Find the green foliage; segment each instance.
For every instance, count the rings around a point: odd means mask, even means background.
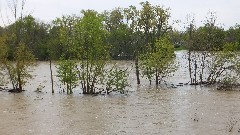
[[[0,65],[2,65],[4,61],[5,61],[7,57],[8,49],[6,43],[7,37],[8,36],[4,35],[0,37]]]
[[[96,12],[91,10],[86,10],[88,11],[82,11],[83,15],[84,15],[82,19],[81,17],[81,22],[77,24],[77,30],[79,34],[79,41],[83,41],[79,43],[79,48],[78,59],[81,60],[80,63],[80,68],[79,72],[80,80],[84,94],[92,94],[96,93],[95,88],[103,74],[105,65],[107,60],[109,59],[109,48],[106,43],[106,35],[107,33],[103,24],[103,22],[104,18]]]
[[[48,58],[49,58],[53,60],[58,60],[60,59],[62,55],[64,50],[63,49],[62,42],[61,44],[60,38],[61,40],[60,35],[60,27],[56,24],[52,24],[48,26],[49,30],[49,40],[48,38],[47,42],[45,46],[47,47],[47,52],[45,57]]]
[[[79,79],[82,87],[83,93],[84,94],[95,94],[96,92],[96,87],[101,84],[102,77],[103,79],[104,77],[104,71],[105,61],[100,60],[98,61],[87,61],[84,60],[79,63],[80,65],[80,67],[78,69]]]
[[[222,48],[224,44],[224,37],[225,37],[223,29],[215,26],[210,26],[206,25],[208,26],[201,27],[198,29],[195,37],[196,39],[195,50],[206,50],[213,51],[222,50]]]
[[[103,14],[104,18],[104,22],[106,23],[106,26],[105,26],[108,32],[107,39],[108,44],[111,45],[110,54],[113,59],[130,59],[131,57],[131,53],[133,50],[131,42],[131,31],[129,27],[128,28],[128,24],[124,23],[124,12],[122,8],[117,8],[109,12],[105,11]]]
[[[238,71],[239,60],[239,54],[237,51],[238,47],[237,43],[226,43],[223,47],[223,51],[214,52],[212,56],[211,55],[212,61],[209,63],[212,63],[209,69],[210,69],[209,75],[207,80],[209,84],[216,83],[218,80],[218,83],[223,83],[231,81],[231,83],[236,83],[236,78],[239,76],[235,76]],[[232,80],[234,80],[235,78],[235,81]]]
[[[194,23],[194,18],[191,22],[188,29],[187,34],[185,37],[188,49],[188,64],[191,84],[211,84],[222,83],[225,77],[227,77],[233,66],[233,60],[236,59],[236,55],[235,51],[237,50],[238,45],[234,43],[226,42],[226,35],[222,27],[216,25],[216,16],[214,12],[210,12],[206,18],[204,26],[197,28],[193,25]]]
[[[238,24],[237,24],[234,26],[229,28],[226,32],[226,42],[231,43],[238,43],[239,47],[240,45],[240,25]],[[238,49],[239,52],[240,48],[240,46]]]
[[[235,78],[229,75],[230,70],[235,75],[239,76],[240,72],[239,56],[238,52],[240,49],[240,26],[236,25],[225,31],[222,27],[217,25],[215,13],[211,12],[208,15],[203,26],[197,28],[194,24],[194,18],[191,22],[185,32],[174,30],[169,24],[169,20],[171,16],[170,9],[159,5],[152,5],[149,1],[139,3],[139,8],[132,6],[125,8],[116,8],[110,11],[106,11],[101,14],[92,10],[82,10],[81,16],[69,15],[58,18],[51,24],[46,24],[39,21],[30,15],[19,17],[15,16],[15,22],[4,28],[0,27],[0,64],[3,69],[2,71],[6,70],[15,89],[20,89],[27,81],[31,77],[28,69],[34,61],[34,56],[41,60],[53,59],[58,60],[63,56],[65,58],[60,60],[59,67],[59,74],[72,73],[78,75],[68,76],[59,76],[62,83],[68,84],[67,89],[72,90],[76,84],[76,81],[80,83],[85,94],[92,94],[96,93],[95,89],[100,85],[102,80],[108,78],[108,88],[124,90],[127,86],[125,77],[126,73],[115,67],[107,74],[105,73],[106,63],[110,58],[115,59],[135,59],[135,64],[138,84],[140,84],[139,73],[139,57],[143,76],[147,77],[150,82],[155,77],[157,85],[165,76],[174,71],[176,65],[174,63],[174,49],[172,43],[179,49],[189,49],[189,58],[190,78],[195,80],[196,83],[203,83],[207,80],[209,83],[224,82],[229,82],[226,78]],[[75,66],[79,67],[76,70]]]
[[[206,51],[220,51],[222,50],[225,43],[225,34],[224,29],[216,24],[216,17],[215,13],[211,12],[208,15],[206,20],[204,26],[197,28],[192,24],[194,22],[191,22],[188,32],[187,39],[186,37],[188,44],[188,48],[189,50]]]
[[[62,48],[62,52],[65,58],[68,59],[76,58],[76,57],[78,53],[77,47],[79,40],[77,37],[78,32],[76,26],[80,21],[80,19],[74,16],[64,16],[61,18],[57,18],[54,22],[57,27],[55,27],[55,30],[57,30],[60,42],[61,48]],[[57,31],[52,31],[55,32]]]
[[[190,54],[190,58],[191,72],[192,75],[191,80],[194,80],[190,83],[197,84],[210,84],[208,85],[217,84],[222,84],[225,86],[229,86],[226,84],[236,83],[236,80],[238,80],[238,67],[240,59],[239,58],[239,54],[237,50],[237,45],[233,43],[226,43],[223,47],[223,51],[214,51],[206,52],[208,51],[200,52],[191,52]]]
[[[154,14],[154,10],[152,5],[147,1],[146,2],[142,2],[140,3],[142,7],[142,8],[139,12],[139,17],[138,24],[140,28],[144,30],[145,38],[145,42],[146,46],[148,46],[150,42],[151,44],[150,37],[150,32],[153,27],[154,23],[154,18],[155,18]]]
[[[60,40],[64,51],[63,51],[65,58],[74,59],[79,60],[79,66],[77,70],[78,75],[81,86],[84,94],[92,94],[96,93],[95,88],[100,82],[99,80],[103,75],[104,69],[106,62],[109,58],[109,47],[106,42],[107,32],[103,23],[104,19],[103,16],[92,10],[82,11],[83,17],[82,18],[71,16],[67,16],[57,20],[56,23],[60,29]]]
[[[75,88],[78,82],[78,78],[77,63],[75,61],[71,60],[67,60],[61,59],[58,64],[57,69],[58,76],[57,74],[57,76],[62,84],[66,85],[67,89],[67,93],[73,93],[73,88]]]
[[[138,27],[140,27],[143,31],[144,29],[145,40],[145,44],[146,46],[151,45],[151,47],[154,47],[155,41],[163,36],[170,30],[171,30],[171,26],[168,23],[170,16],[169,8],[164,8],[163,6],[155,5],[157,6],[150,5],[152,4],[147,1],[146,2],[142,2],[140,3],[142,7],[139,11]]]
[[[109,93],[111,91],[117,91],[121,93],[122,94],[126,93],[127,91],[126,92],[126,87],[131,86],[128,83],[127,79],[128,75],[126,71],[127,70],[122,70],[115,65],[110,69],[111,70],[107,72],[106,87],[107,93]]]
[[[85,11],[82,11],[83,15],[84,15],[80,22],[77,25],[77,29],[78,35],[75,35],[79,37],[78,41],[80,46],[78,47],[80,51],[78,58],[80,59],[93,60],[93,61],[100,60],[107,60],[109,57],[109,47],[106,42],[107,31],[106,30],[103,24],[104,18],[99,14],[95,11],[89,10]]]
[[[28,82],[28,79],[32,78],[32,75],[30,73],[31,68],[36,65],[35,60],[35,58],[31,51],[29,51],[29,50],[25,44],[21,43],[20,43],[16,49],[15,53],[14,62],[11,62],[7,60],[4,63],[4,68],[6,69],[9,76],[11,82],[13,86],[13,89],[18,90],[16,91],[20,92],[23,90],[23,86]]]
[[[46,44],[48,39],[49,39],[48,30],[47,24],[41,22],[36,20],[33,16],[29,15],[21,18],[20,18],[14,23],[5,28],[6,30],[6,34],[8,34],[10,38],[8,40],[8,44],[12,46],[12,47],[10,50],[9,57],[13,59],[14,55],[14,51],[13,53],[14,48],[16,48],[20,42],[25,43],[26,45],[39,60],[46,60],[46,54],[47,48]]]
[[[151,80],[155,73],[156,81],[156,85],[160,84],[159,83],[159,80],[163,78],[175,70],[174,57],[175,59],[174,47],[172,43],[170,41],[168,37],[164,37],[156,42],[156,48],[146,54],[141,56],[140,61],[141,59],[141,67],[143,71],[143,75],[147,77],[151,84]]]
[[[5,82],[4,79],[5,81],[4,76],[5,78],[4,67],[4,63],[5,63],[7,59],[8,47],[7,49],[6,41],[7,37],[5,36],[1,36],[0,39],[0,83],[2,86]]]
[[[171,41],[174,45],[175,49],[179,50],[183,50],[186,49],[186,46],[185,46],[183,33],[182,33],[178,31],[175,30],[173,31],[168,34],[171,40]]]
[[[223,47],[223,51],[226,52],[234,52],[238,51],[240,46],[239,45],[236,41],[235,43],[226,43]]]

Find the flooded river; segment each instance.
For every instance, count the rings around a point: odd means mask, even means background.
[[[100,135],[104,134],[117,135],[142,135],[146,134],[169,135],[223,135],[227,134],[232,135],[239,134],[240,130],[240,91],[219,91],[214,88],[198,87],[186,85],[177,88],[159,87],[149,86],[148,80],[142,80],[142,84],[139,86],[136,85],[134,70],[130,61],[119,61],[118,64],[129,68],[129,80],[132,85],[127,95],[119,95],[117,94],[97,96],[88,96],[82,95],[76,90],[73,95],[68,95],[64,93],[59,93],[59,82],[55,80],[54,86],[56,93],[52,95],[51,92],[49,64],[45,62],[40,62],[33,73],[34,77],[25,88],[27,91],[17,94],[8,93],[4,91],[0,92],[0,135],[48,135],[65,135],[69,134],[84,135]],[[170,83],[178,84],[188,82],[187,70],[183,66],[185,62],[181,60],[179,71],[172,77],[168,78]],[[178,59],[182,59],[182,53],[178,51],[177,55]],[[42,93],[33,92],[38,88],[42,88]]]

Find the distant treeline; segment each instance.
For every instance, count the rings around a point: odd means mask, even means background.
[[[169,9],[158,5],[152,5],[148,2],[142,2],[139,10],[135,6],[131,6],[128,8],[116,8],[110,11],[106,11],[99,13],[92,10],[86,10],[81,12],[81,15],[77,16],[73,15],[57,18],[50,23],[45,23],[36,19],[32,16],[28,15],[17,18],[16,22],[5,27],[0,27],[0,41],[6,41],[8,48],[8,59],[10,60],[14,58],[14,51],[19,42],[26,44],[38,60],[46,60],[50,59],[59,60],[62,54],[66,54],[68,50],[61,39],[61,28],[65,25],[64,27],[68,27],[69,36],[74,33],[74,20],[80,21],[84,17],[86,12],[92,12],[101,18],[102,25],[104,26],[104,35],[101,39],[110,49],[110,55],[112,59],[122,59],[126,60],[133,59],[138,51],[143,52],[148,48],[154,49],[154,45],[157,39],[159,39],[164,36],[169,36],[176,49],[177,48],[196,50],[222,50],[225,43],[234,43],[240,51],[240,25],[233,26],[227,30],[220,26],[216,26],[216,15],[212,13],[208,14],[203,26],[197,27],[194,24],[194,19],[183,27],[187,28],[183,31],[179,31],[173,28],[169,23],[169,19],[171,16]],[[78,42],[84,42],[83,40]]]

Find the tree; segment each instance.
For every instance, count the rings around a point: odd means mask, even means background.
[[[20,18],[14,23],[9,26],[9,28],[8,28],[10,33],[14,33],[14,31],[19,31],[18,39],[20,43],[21,42],[25,43],[28,47],[39,60],[46,60],[47,52],[47,39],[48,41],[47,25],[41,22],[36,21],[36,20],[33,16],[29,15],[26,16],[21,18]],[[17,30],[14,30],[15,29]]]
[[[48,27],[49,34],[48,35],[48,39],[46,44],[47,48],[47,56],[51,58],[48,59],[55,60],[59,60],[64,51],[65,51],[61,41],[61,34],[60,29],[61,31],[61,25],[60,27],[57,21],[59,19],[52,21],[52,24],[49,24]]]
[[[187,43],[189,44],[187,45],[188,51],[188,63],[190,79],[190,83],[193,85],[203,84],[210,83],[214,82],[215,84],[215,81],[213,81],[209,82],[209,78],[205,76],[209,76],[208,75],[212,76],[213,70],[211,71],[207,71],[211,69],[216,69],[213,65],[217,66],[221,66],[220,65],[216,63],[224,63],[224,60],[219,55],[219,53],[223,50],[225,35],[223,28],[217,26],[216,21],[216,17],[215,13],[211,12],[210,12],[205,22],[204,26],[197,28],[195,27],[194,23],[194,19],[190,20],[190,22],[188,28]]]
[[[75,86],[76,82],[79,82],[83,92],[83,94],[95,94],[99,93],[99,86],[106,86],[106,89],[111,89],[105,85],[108,85],[102,81],[109,77],[106,73],[106,64],[110,57],[110,47],[107,43],[107,37],[109,34],[104,24],[104,16],[92,10],[82,10],[82,17],[70,16],[65,16],[62,18],[58,18],[55,22],[57,27],[59,27],[60,35],[60,43],[63,49],[62,58],[58,66],[58,75],[60,79],[63,84],[65,83],[69,89],[70,93],[72,93],[71,89]],[[111,82],[111,86],[116,86],[117,89],[119,88],[119,90],[114,90],[115,91],[123,91],[121,90],[127,86],[118,84],[120,83],[123,84],[126,80],[124,76],[125,72],[116,70],[113,75],[116,75],[115,79],[117,78],[113,84]],[[77,79],[75,78],[77,73]]]
[[[54,24],[54,21],[53,24],[47,25],[49,31],[48,38],[46,43],[47,49],[45,57],[49,60],[49,66],[51,78],[52,92],[52,93],[56,92],[54,90],[54,86],[53,82],[54,84],[53,75],[52,64],[52,60],[60,59],[62,52],[60,38],[60,29],[57,25],[56,27],[57,24]]]
[[[163,38],[156,41],[155,47],[156,47],[154,52],[152,51],[150,51],[146,54],[142,55],[141,59],[141,67],[143,71],[143,75],[147,77],[151,85],[151,81],[155,74],[155,82],[157,86],[160,82],[161,84],[162,79],[170,73],[174,71],[175,71],[175,66],[174,61],[175,55],[174,50],[174,46],[170,41],[169,37],[163,37]]]
[[[0,83],[4,83],[3,81],[5,76],[4,69],[4,65],[7,60],[8,50],[6,43],[7,37],[6,35],[1,35],[0,38],[0,70],[1,68],[0,73],[0,79],[1,79]]]
[[[225,81],[230,79],[233,78],[231,82],[228,83],[232,83],[230,84],[235,85],[237,81],[236,80],[240,78],[237,76],[236,76],[238,73],[239,57],[239,53],[237,51],[238,45],[235,43],[226,43],[223,47],[223,51],[219,51],[212,54],[213,55],[211,61],[212,61],[210,67],[207,69],[209,70],[207,78],[207,82],[208,84],[225,83]]]
[[[57,68],[58,77],[59,77],[61,83],[65,85],[66,85],[67,92],[68,94],[72,94],[73,93],[72,89],[76,87],[78,79],[78,73],[76,67],[77,67],[77,63],[75,61],[71,60],[63,60],[65,59],[61,60],[60,61]]]
[[[170,13],[169,8],[165,8],[158,5],[154,6],[153,6],[155,17],[154,22],[153,37],[153,41],[157,40],[155,39],[160,39],[161,37],[166,35],[171,29],[172,31],[172,27],[169,24]]]
[[[145,38],[145,42],[146,46],[149,46],[149,43],[151,43],[150,38],[150,33],[153,29],[154,25],[155,18],[154,9],[152,5],[147,1],[146,2],[142,2],[140,3],[142,7],[142,9],[138,12],[140,13],[139,16],[140,16],[139,18],[139,22],[138,24],[140,28],[144,30]]]
[[[145,42],[146,46],[142,49],[141,53],[144,53],[149,55],[150,56],[149,57],[153,57],[150,55],[156,53],[157,49],[157,44],[159,43],[154,43],[158,40],[162,40],[160,39],[165,36],[168,31],[172,29],[171,28],[168,23],[169,18],[170,16],[169,9],[165,9],[162,7],[158,5],[156,6],[152,6],[148,1],[140,3],[142,7],[143,8],[139,11],[138,26],[141,30],[143,30],[145,38]],[[156,72],[156,81],[159,81],[158,76],[159,78],[159,71],[156,69],[157,70],[153,72]],[[149,68],[150,71],[152,69],[147,66],[146,68]],[[147,77],[151,79],[151,75]],[[138,76],[139,75],[138,70],[137,75]],[[149,72],[153,73],[152,71]],[[148,57],[148,56],[144,56],[147,57]]]
[[[193,66],[192,59],[192,55],[195,56],[193,51],[194,51],[193,46],[194,48],[194,39],[197,37],[193,37],[197,34],[195,34],[196,30],[196,27],[194,23],[195,23],[195,18],[190,15],[188,15],[187,18],[187,23],[185,37],[186,46],[188,50],[187,56],[188,64],[188,68],[190,80],[190,84],[196,84],[196,68],[198,67],[194,66],[195,71],[194,76],[195,74],[195,78],[193,78],[193,69],[192,64]],[[196,63],[195,61],[194,65]]]
[[[59,27],[59,34],[60,44],[62,47],[63,51],[61,55],[60,61],[57,66],[57,72],[61,83],[67,87],[67,94],[71,94],[73,93],[73,89],[76,85],[78,81],[78,76],[77,63],[73,60],[76,59],[77,59],[78,53],[76,50],[78,46],[77,45],[78,42],[76,38],[77,37],[77,33],[76,24],[80,21],[77,17],[73,16],[64,16],[61,18],[59,18],[54,22],[56,26],[54,28]],[[52,42],[56,41],[55,40],[53,37]],[[51,50],[49,50],[51,53],[52,47]]]
[[[96,93],[95,89],[96,85],[100,83],[100,79],[103,75],[104,68],[106,64],[106,60],[110,59],[109,58],[109,47],[106,42],[106,36],[107,32],[103,24],[104,19],[103,16],[94,11],[90,10],[86,10],[88,11],[82,11],[82,12],[84,16],[82,17],[80,22],[76,24],[77,29],[78,45],[79,50],[78,57],[79,61],[80,59],[79,76],[81,85],[83,90],[83,94],[92,94]]]
[[[78,71],[78,75],[81,86],[82,86],[83,94],[95,94],[95,86],[99,83],[99,79],[103,74],[104,68],[106,61],[109,57],[109,48],[106,42],[106,36],[107,32],[103,24],[104,20],[102,16],[95,11],[91,10],[83,11],[82,10],[83,17],[81,18],[70,16],[64,17],[61,19],[57,19],[60,27],[60,40],[63,46],[64,51],[65,50],[63,55],[65,59],[70,60],[75,59],[79,61]],[[66,64],[62,66],[67,66]]]
[[[219,51],[223,49],[224,42],[225,36],[224,29],[216,24],[216,20],[217,18],[215,14],[216,13],[210,12],[206,18],[204,26],[199,27],[196,31],[191,33],[192,41],[193,42],[191,47],[193,50],[204,51]]]
[[[56,18],[58,19],[54,22],[57,27],[59,27],[59,35],[60,43],[62,50],[62,56],[63,54],[65,59],[70,59],[77,58],[77,55],[78,53],[76,49],[79,49],[76,47],[78,47],[77,45],[79,41],[78,42],[77,36],[78,32],[76,26],[77,28],[77,23],[81,22],[80,21],[80,19],[74,16],[71,16],[67,15],[69,16],[64,16],[61,18]]]
[[[145,45],[144,35],[141,30],[141,27],[139,25],[140,15],[139,17],[140,12],[135,6],[131,6],[128,8],[124,9],[124,15],[129,27],[130,31],[130,36],[131,38],[130,43],[133,48],[133,57],[135,62],[136,76],[137,80],[137,84],[140,84],[140,77],[139,60],[139,54],[145,49],[143,49]]]
[[[235,26],[229,28],[226,32],[226,39],[225,39],[227,43],[234,43],[238,44],[237,50],[240,50],[240,25],[236,24]]]
[[[111,71],[107,71],[106,74],[107,74],[106,77],[105,81],[106,83],[105,82],[106,88],[106,93],[108,94],[113,91],[116,91],[121,93],[122,94],[126,93],[128,91],[124,90],[127,88],[125,87],[131,86],[128,83],[127,79],[128,75],[126,71],[121,69],[115,65],[109,70]]]
[[[21,43],[20,43],[16,49],[15,51],[14,62],[8,61],[6,57],[4,63],[3,61],[4,67],[7,71],[8,75],[13,87],[13,92],[22,92],[23,90],[23,86],[27,83],[28,79],[32,78],[31,74],[30,73],[30,68],[37,64],[35,64],[35,58],[31,51],[29,51],[29,50],[25,44]]]
[[[35,58],[34,56],[26,44],[23,39],[23,31],[24,33],[23,24],[23,11],[25,4],[26,1],[24,0],[21,1],[21,6],[20,17],[18,17],[18,6],[19,2],[14,0],[13,0],[11,4],[9,4],[11,10],[14,16],[15,21],[14,25],[11,25],[8,27],[9,29],[6,34],[7,38],[4,38],[1,47],[1,52],[2,52],[0,57],[2,57],[1,63],[2,63],[4,69],[6,70],[13,87],[12,93],[13,92],[22,92],[23,90],[23,86],[27,83],[28,79],[32,77],[30,73],[30,67],[33,67],[35,64]],[[14,61],[9,61],[9,54],[12,54],[11,59]]]
[[[108,31],[107,41],[110,46],[111,44],[111,47],[110,54],[113,59],[130,59],[133,57],[132,52],[134,51],[133,47],[131,43],[131,31],[127,23],[124,22],[124,10],[120,8],[116,8],[110,12],[105,11],[103,15],[104,15],[105,20],[104,20],[106,24],[106,28]]]

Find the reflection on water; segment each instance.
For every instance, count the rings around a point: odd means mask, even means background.
[[[240,127],[238,121],[240,117],[240,100],[238,91],[218,91],[210,88],[189,86],[179,87],[175,89],[168,89],[164,87],[157,88],[149,85],[147,80],[142,81],[142,85],[137,87],[134,77],[134,69],[131,68],[131,62],[121,61],[120,66],[129,67],[130,74],[129,79],[133,84],[128,95],[90,96],[79,95],[77,90],[74,95],[67,95],[59,93],[52,95],[51,90],[49,71],[49,65],[45,62],[40,62],[33,74],[37,75],[26,88],[28,91],[18,94],[12,94],[5,92],[0,92],[0,134],[43,134],[41,135],[51,134],[55,135],[76,134],[96,135],[101,134],[174,134],[178,135],[195,134],[229,134],[229,128],[233,127],[231,134],[237,134]],[[181,72],[173,77],[169,78],[171,83],[187,82],[187,73],[184,68],[180,68]],[[43,93],[37,93],[33,92],[39,85],[44,85]],[[54,84],[56,92],[58,90],[58,81]],[[181,59],[181,53],[179,53],[177,58]],[[237,121],[237,123],[232,125],[233,121]],[[182,59],[181,63],[185,63]]]

